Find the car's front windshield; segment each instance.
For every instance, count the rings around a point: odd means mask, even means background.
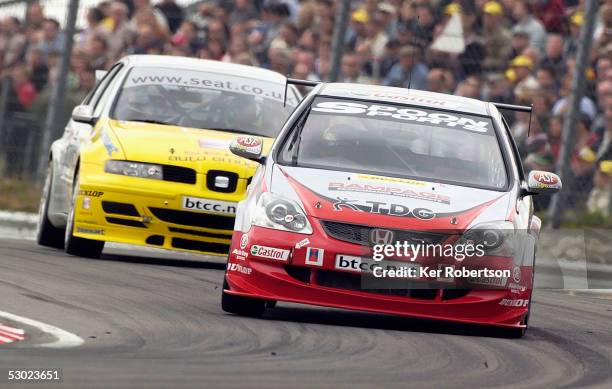
[[[490,118],[460,113],[452,113],[438,110],[372,102],[365,102],[318,97],[313,103],[306,119],[296,125],[281,151],[280,162],[294,165],[337,170],[365,172],[382,175],[414,178],[494,189],[504,188],[507,183],[506,171],[500,148]]]
[[[289,87],[286,107],[283,107],[285,88],[284,84],[224,74],[182,69],[175,69],[156,67],[136,67],[129,72],[115,103],[111,117],[118,120],[137,121],[206,129],[218,129],[270,137],[275,137],[281,129],[282,125],[297,103],[297,96]]]

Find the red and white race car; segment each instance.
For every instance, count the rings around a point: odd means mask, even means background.
[[[283,301],[398,315],[504,327],[520,337],[526,330],[529,314],[536,244],[541,222],[533,215],[532,194],[557,192],[562,186],[558,175],[537,171],[524,175],[517,149],[499,109],[531,110],[527,107],[505,106],[460,97],[413,90],[351,84],[320,84],[305,98],[289,118],[267,157],[262,156],[261,138],[240,135],[229,146],[233,153],[260,163],[245,200],[239,204],[225,277],[222,304],[224,311],[246,315],[260,315],[276,301]]]

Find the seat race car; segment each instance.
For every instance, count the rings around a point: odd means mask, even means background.
[[[262,136],[264,149],[268,149],[286,119],[301,97],[295,86],[287,87],[285,76],[269,70],[234,64],[180,57],[137,55],[125,57],[104,74],[83,103],[75,108],[62,136],[52,144],[49,155],[48,170],[41,197],[37,239],[39,244],[65,249],[67,253],[87,257],[99,257],[107,241],[218,255],[227,255],[232,234],[237,203],[244,196],[257,164],[230,154],[228,145],[236,133]]]
[[[245,199],[239,202],[222,293],[222,309],[231,313],[256,316],[281,301],[438,320],[496,326],[515,335],[523,335],[528,325],[536,245],[541,222],[533,213],[532,195],[554,193],[561,188],[560,178],[551,172],[533,171],[525,176],[517,149],[500,109],[527,111],[531,108],[496,104],[455,96],[387,87],[332,83],[317,85],[293,112],[265,157],[262,138],[238,135],[229,147],[234,154],[260,163]]]

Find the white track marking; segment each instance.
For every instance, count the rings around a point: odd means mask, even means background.
[[[25,332],[24,330],[10,327],[0,324],[0,332],[3,332],[1,331],[12,333],[17,335],[21,335],[25,334]]]
[[[12,343],[12,342],[24,340],[25,336],[12,333],[13,332],[0,331],[0,343]]]
[[[76,335],[54,326],[31,319],[16,315],[8,312],[0,311],[0,317],[34,327],[41,331],[51,335],[58,340],[51,342],[38,345],[38,347],[55,348],[64,348],[77,347],[84,343],[83,339]]]
[[[1,331],[0,332],[0,336],[17,339],[23,339],[24,337],[24,335],[19,335],[11,332]]]
[[[21,329],[11,327],[0,324],[0,344],[5,344],[12,343],[18,341],[24,340],[25,336],[25,332]]]
[[[612,289],[574,289],[576,290],[572,290],[572,292],[584,293],[599,294],[607,294],[612,295]]]
[[[568,291],[570,295],[579,296],[586,296],[598,298],[603,299],[612,300],[612,289],[579,289],[575,290]]]
[[[0,337],[0,343],[12,343],[15,339],[10,338],[2,336],[1,334]]]
[[[38,219],[38,215],[34,213],[16,212],[0,210],[0,221],[4,221],[22,223],[26,223],[35,226]]]
[[[14,335],[7,333],[0,333],[0,340],[6,343],[10,343],[10,342],[23,340],[26,337],[19,335]]]

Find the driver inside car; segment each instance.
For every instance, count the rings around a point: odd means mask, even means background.
[[[226,117],[231,117],[236,124],[237,128],[248,130],[261,127],[259,122],[258,124],[259,114],[258,116],[259,106],[256,98],[252,96],[244,94],[234,94],[231,103],[227,105]]]
[[[160,121],[164,118],[169,119],[168,115],[172,114],[172,110],[168,105],[166,99],[159,95],[153,95],[148,91],[141,88],[126,88],[122,93],[122,97],[128,104],[117,105],[115,115],[118,117],[124,117],[128,120],[148,120],[155,119]]]
[[[367,141],[369,134],[366,129],[358,129],[351,125],[335,118],[329,118],[332,120],[325,120],[309,120],[302,131],[300,144],[299,155],[304,156],[308,159],[318,159],[327,163],[334,163],[340,166],[345,163],[353,166],[363,164],[363,158],[372,153],[371,142]]]
[[[409,175],[415,173],[414,158],[414,153],[405,147],[399,150],[393,145],[394,140],[386,136],[382,136],[384,129],[369,126],[367,120],[360,122],[341,117],[317,116],[312,116],[307,123],[302,133],[299,155],[307,159],[318,159],[327,163],[333,163],[340,167],[356,169],[361,169],[365,166],[373,166],[403,174]]]

